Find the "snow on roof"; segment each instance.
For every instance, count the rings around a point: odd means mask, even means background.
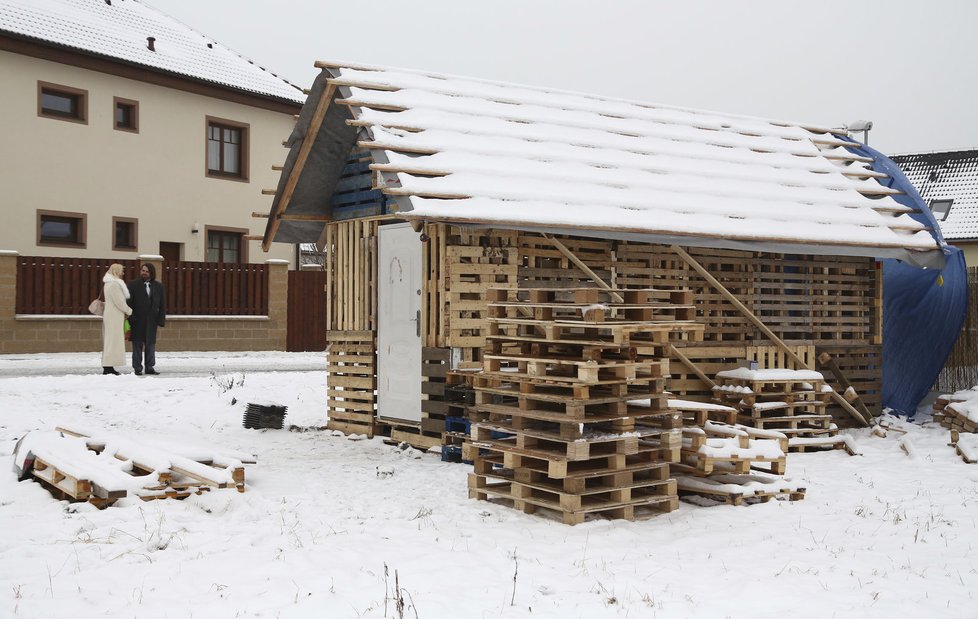
[[[291,102],[302,103],[305,98],[300,89],[247,59],[178,21],[134,0],[0,0],[0,31],[122,61]],[[147,37],[155,37],[155,51],[148,50]]]
[[[978,150],[957,151],[893,155],[892,160],[899,165],[908,179],[917,189],[924,201],[929,204],[939,200],[953,200],[945,219],[940,221],[941,215],[935,212],[944,236],[947,240],[978,239]]]
[[[650,241],[697,245],[699,240],[716,239],[750,249],[767,242],[769,252],[807,246],[809,252],[880,256],[893,249],[903,255],[937,250],[937,243],[926,228],[906,215],[911,210],[889,197],[900,192],[876,182],[887,175],[872,170],[872,159],[855,155],[844,147],[850,143],[827,129],[784,122],[404,70],[317,63],[324,69],[312,91],[331,102],[324,116],[346,107],[353,118],[346,123],[359,128],[356,145],[371,150],[377,186],[398,199],[398,207],[405,217],[600,236],[615,232]],[[275,235],[274,220],[289,204],[279,205],[286,177],[293,172],[288,161],[268,231]],[[299,120],[310,125],[314,94]],[[328,204],[328,196],[318,196],[307,203]],[[305,199],[300,195],[289,195],[285,202]],[[293,133],[293,150],[302,146]]]

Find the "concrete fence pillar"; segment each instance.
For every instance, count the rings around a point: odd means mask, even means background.
[[[9,344],[14,340],[17,276],[17,260],[20,253],[10,250],[0,250],[0,353],[8,351]]]
[[[288,276],[289,260],[269,259],[266,263],[269,275],[268,286],[268,315],[271,326],[269,333],[271,350],[286,351],[287,341],[288,303]]]

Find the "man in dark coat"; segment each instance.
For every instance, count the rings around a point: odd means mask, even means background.
[[[163,285],[156,278],[156,269],[153,264],[147,263],[142,265],[139,278],[128,283],[130,294],[129,304],[134,311],[129,318],[131,327],[132,365],[136,375],[140,375],[144,372],[149,375],[159,374],[155,369],[155,349],[158,327],[165,326],[166,310]]]

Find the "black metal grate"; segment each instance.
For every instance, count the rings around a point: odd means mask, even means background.
[[[247,404],[243,422],[245,428],[256,429],[282,429],[284,424],[284,420],[287,410],[287,406],[263,405],[251,403]]]

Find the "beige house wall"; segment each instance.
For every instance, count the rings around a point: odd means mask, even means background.
[[[165,327],[158,331],[157,351],[210,351],[285,350],[287,334],[288,265],[284,261],[272,260],[269,264],[269,309],[267,317],[198,317],[168,316]],[[13,252],[0,252],[0,354],[13,354],[59,352],[96,352],[102,349],[101,318],[96,316],[19,316],[15,313],[17,268],[17,254]]]
[[[268,212],[272,198],[261,194],[262,189],[276,187],[280,173],[270,168],[283,163],[286,152],[281,143],[293,129],[293,116],[0,50],[3,86],[0,90],[0,134],[3,138],[0,163],[4,178],[4,224],[0,229],[0,249],[15,250],[25,255],[107,258],[133,258],[139,254],[159,254],[161,240],[183,244],[182,260],[199,261],[206,260],[206,226],[242,229],[251,235],[263,235],[266,220],[252,217],[252,211]],[[249,181],[219,179],[206,177],[206,117],[212,117],[249,125]],[[87,214],[87,242],[85,248],[37,246],[37,209]],[[38,80],[87,91],[88,124],[38,116]],[[135,251],[112,250],[112,217],[138,218],[138,245]],[[114,129],[114,97],[138,101],[138,132],[134,133]],[[262,252],[259,241],[245,241],[249,263],[274,258],[295,261],[293,245],[276,244],[269,253]]]

